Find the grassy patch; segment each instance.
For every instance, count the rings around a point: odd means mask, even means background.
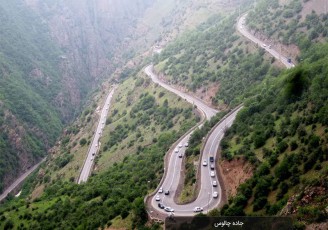
[[[116,162],[121,161],[127,156],[137,152],[147,146],[151,145],[157,141],[156,137],[164,131],[168,129],[178,132],[187,122],[190,125],[195,124],[195,120],[192,114],[192,106],[177,96],[156,85],[141,73],[134,78],[127,79],[118,89],[115,94],[113,99],[114,103],[111,108],[107,120],[110,120],[103,131],[103,135],[100,140],[101,144],[101,153],[97,160],[97,171],[103,171],[112,165]],[[154,107],[149,109],[155,109],[155,115],[148,117],[149,112],[135,109],[139,100],[145,98],[145,94],[146,96],[154,99]],[[162,113],[173,113],[177,113],[166,123],[156,118]],[[122,137],[120,137],[119,142],[108,144],[113,135],[116,136],[120,129],[126,134]],[[145,119],[144,123],[140,119]],[[168,114],[166,116],[172,116]]]

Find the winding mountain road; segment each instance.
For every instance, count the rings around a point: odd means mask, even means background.
[[[295,66],[293,63],[289,62],[288,63],[288,58],[282,55],[277,51],[273,49],[270,45],[266,44],[257,38],[248,31],[247,30],[245,24],[245,20],[247,16],[247,13],[246,13],[239,18],[237,24],[237,29],[243,36],[247,38],[253,42],[257,44],[264,49],[269,53],[283,64],[287,67],[285,68],[291,68]]]
[[[146,67],[144,71],[151,78],[153,82],[158,84],[162,86],[164,88],[174,93],[187,101],[192,104],[196,106],[197,106],[198,109],[203,112],[206,118],[209,119],[214,116],[218,111],[212,108],[207,105],[201,100],[197,98],[193,97],[188,94],[184,93],[169,85],[161,81],[158,77],[153,71],[153,67],[154,66],[150,65]]]
[[[195,215],[194,208],[197,207],[201,207],[206,212],[217,207],[221,203],[222,194],[221,187],[218,180],[216,170],[210,168],[209,156],[215,157],[218,150],[219,144],[224,135],[225,129],[231,126],[238,112],[242,108],[238,108],[222,120],[216,127],[209,136],[204,147],[204,150],[200,162],[208,161],[208,165],[200,167],[201,183],[201,187],[198,196],[194,202],[188,204],[182,205],[177,204],[174,199],[180,181],[181,172],[183,165],[183,158],[178,157],[181,153],[184,156],[186,148],[186,144],[190,138],[191,132],[184,136],[176,145],[172,152],[168,153],[170,156],[165,175],[160,186],[163,190],[162,194],[158,192],[149,197],[150,201],[149,213],[160,213],[162,216],[169,215],[166,211],[158,207],[158,202],[162,203],[166,207],[174,208],[174,216],[190,216]],[[209,119],[215,115],[218,111],[208,106],[201,100],[179,91],[171,86],[159,80],[157,75],[153,71],[153,66],[150,65],[145,68],[145,73],[156,83],[183,98],[190,103],[197,106],[198,109],[201,110],[206,119]],[[217,186],[213,187],[213,181],[216,181]],[[214,192],[217,192],[218,196],[214,198]],[[166,191],[170,191],[168,195],[164,195]],[[210,176],[211,172],[215,174]],[[156,198],[161,200],[159,202]]]
[[[167,207],[174,209],[174,216],[190,216],[195,215],[194,208],[199,207],[205,212],[218,207],[223,198],[222,189],[218,180],[216,167],[212,168],[210,164],[215,164],[216,159],[211,163],[209,157],[211,156],[215,157],[219,147],[219,144],[224,135],[224,131],[231,126],[242,106],[240,106],[226,116],[220,122],[212,131],[209,135],[204,147],[203,153],[199,164],[202,164],[201,168],[201,187],[198,196],[195,201],[188,204],[182,205],[177,204],[174,199],[180,180],[180,176],[182,169],[182,160],[179,156],[180,152],[184,156],[186,148],[185,145],[188,141],[192,132],[186,134],[184,138],[177,143],[173,151],[169,153],[168,166],[166,170],[159,189],[149,197],[150,202],[147,202],[148,206],[148,212],[150,216],[155,215],[162,220],[168,214],[157,205],[160,203]],[[171,86],[160,81],[156,74],[152,71],[154,66],[150,65],[145,68],[145,73],[156,83],[183,98],[187,101],[197,106],[198,109],[202,112],[206,119],[209,119],[215,115],[218,111],[208,106],[202,101],[178,90]],[[273,56],[284,64],[288,68],[294,67],[295,65],[277,51],[270,46],[265,44],[246,30],[245,23],[246,13],[239,18],[237,24],[237,30],[244,36],[264,49]],[[213,187],[213,181],[215,181],[217,185]],[[169,194],[165,194],[165,191],[169,191]],[[206,164],[202,163],[206,160]]]

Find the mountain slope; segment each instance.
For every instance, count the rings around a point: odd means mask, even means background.
[[[234,200],[222,211],[222,215],[242,215],[243,211],[247,214],[267,214],[272,215],[279,214],[281,209],[288,203],[288,208],[281,213],[289,215],[293,213],[299,221],[320,222],[327,218],[326,208],[328,201],[326,192],[328,188],[325,182],[328,175],[328,155],[327,100],[328,96],[327,57],[328,45],[315,45],[302,56],[303,60],[302,64],[274,79],[270,85],[263,86],[267,89],[245,103],[245,108],[239,115],[232,129],[228,131],[223,146],[222,155],[228,159],[239,156],[244,157],[258,167],[254,176],[244,184],[240,186],[238,194]]]
[[[20,172],[25,170],[45,156],[47,149],[54,143],[62,128],[64,118],[61,114],[60,108],[55,105],[60,102],[56,97],[63,93],[60,88],[60,76],[56,70],[58,61],[59,49],[53,44],[47,34],[47,27],[38,22],[38,17],[16,1],[1,1],[0,7],[1,13],[1,21],[0,30],[2,34],[0,41],[0,122],[1,129],[0,148],[0,190],[15,178]],[[31,30],[31,25],[35,26]]]
[[[299,67],[288,71],[283,71],[277,62],[256,46],[238,36],[233,28],[237,13],[229,17],[222,15],[213,17],[193,31],[173,42],[159,57],[155,57],[158,70],[164,72],[167,80],[205,97],[212,104],[222,106],[231,106],[244,101],[246,109],[240,114],[239,119],[222,144],[222,154],[228,161],[235,157],[249,160],[256,169],[253,177],[239,188],[239,193],[230,203],[221,210],[222,215],[273,215],[295,211],[299,220],[309,222],[320,221],[326,218],[327,192],[327,79],[327,45],[312,47],[311,41],[307,41],[305,47],[311,49],[298,58],[304,63]],[[122,75],[121,81],[127,78],[116,97],[116,103],[111,113],[98,162],[97,175],[92,176],[89,182],[80,186],[72,182],[78,170],[92,132],[92,126],[97,120],[96,103],[90,103],[77,122],[67,129],[56,152],[35,176],[33,182],[27,184],[28,189],[24,189],[22,197],[8,202],[0,208],[1,227],[19,225],[31,228],[97,228],[118,224],[127,228],[144,227],[146,211],[143,202],[143,196],[157,185],[163,171],[162,157],[169,147],[192,123],[185,122],[184,118],[191,119],[191,109],[167,108],[172,103],[164,100],[169,96],[134,71],[127,70]],[[71,47],[87,47],[87,56],[82,49],[73,54],[65,52],[60,58],[63,66],[69,65],[67,59],[84,54],[83,58],[74,60],[75,64],[65,70],[85,71],[89,72],[82,82],[85,87],[91,78],[99,75],[106,67],[87,61],[98,44],[89,46],[90,38],[82,37],[80,42]],[[2,136],[4,150],[12,151],[6,141],[8,136]],[[111,56],[111,51],[93,55],[97,60],[105,54]],[[168,120],[158,119],[165,113],[170,115]],[[31,198],[27,192],[35,188],[34,184],[38,184]],[[87,25],[96,25],[91,16]],[[69,36],[68,26],[62,37]],[[183,127],[177,134],[175,125]],[[141,126],[144,122],[154,127]],[[81,69],[73,69],[83,63]],[[214,211],[211,215],[216,215],[219,211]],[[68,4],[64,0],[60,4]],[[206,97],[208,92],[212,98]],[[81,17],[78,21],[87,18]],[[55,114],[60,112],[54,109]],[[42,100],[37,102],[42,105]]]
[[[123,219],[126,228],[131,229],[137,226],[142,227],[146,221],[146,212],[143,202],[143,198],[148,192],[156,187],[160,180],[163,173],[163,158],[165,153],[176,140],[195,124],[195,119],[191,106],[181,99],[159,87],[140,73],[134,78],[132,74],[118,89],[114,99],[118,103],[111,110],[103,136],[100,140],[102,143],[100,152],[96,159],[97,174],[90,177],[87,183],[77,185],[74,180],[70,181],[72,175],[79,175],[75,167],[79,159],[83,161],[87,148],[82,149],[81,145],[88,146],[80,141],[84,137],[88,143],[91,136],[79,136],[79,127],[89,129],[94,118],[87,121],[88,117],[97,116],[95,112],[88,110],[83,115],[83,122],[72,127],[72,134],[68,129],[60,147],[60,152],[52,156],[34,177],[33,182],[26,184],[30,187],[23,189],[22,198],[13,200],[2,205],[0,209],[0,228],[11,222],[16,226],[24,226],[30,228],[36,228],[40,227],[52,229],[75,228],[83,228],[96,229],[101,226],[105,227],[114,225],[116,221]],[[12,205],[19,207],[17,212],[10,212]],[[34,187],[38,188],[30,195],[25,191],[34,189]],[[124,110],[117,111],[124,105]]]

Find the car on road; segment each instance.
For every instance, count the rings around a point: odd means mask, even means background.
[[[180,143],[178,147],[181,148],[184,146],[181,144]]]
[[[94,153],[93,151],[92,156],[95,156],[95,152]]]
[[[216,181],[212,181],[212,183],[213,187],[217,187],[217,182]]]
[[[155,198],[156,201],[160,201],[160,196],[158,194]]]
[[[166,208],[165,207],[162,203],[158,203],[158,207],[162,209]]]
[[[214,170],[215,168],[214,164],[211,164],[210,167],[211,170]]]
[[[213,198],[217,198],[218,196],[218,192],[214,191],[216,192],[213,192]]]
[[[169,195],[170,194],[169,190],[167,190],[163,193],[166,195]]]
[[[170,207],[166,207],[163,209],[167,212],[174,212],[174,209]]]
[[[179,149],[177,148],[173,151],[176,153],[180,152],[179,151]]]
[[[214,171],[211,171],[210,174],[211,177],[215,177],[215,175]]]
[[[202,212],[203,210],[204,209],[200,207],[196,207],[192,210],[195,212]]]
[[[181,153],[179,153],[179,158],[182,158],[183,156],[183,154]]]
[[[207,166],[207,161],[205,159],[203,162],[203,166]]]
[[[163,188],[161,187],[158,192],[161,193],[163,193]]]
[[[212,156],[210,156],[209,159],[210,162],[214,162],[214,157]]]
[[[189,145],[187,141],[185,144],[185,147],[188,147]]]

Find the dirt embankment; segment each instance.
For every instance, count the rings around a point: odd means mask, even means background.
[[[220,167],[219,167],[225,187],[226,191],[226,194],[228,198],[236,195],[237,193],[237,189],[239,186],[241,184],[251,177],[253,174],[253,168],[250,163],[249,163],[245,160],[242,158],[236,158],[230,161],[224,160],[220,161]]]

